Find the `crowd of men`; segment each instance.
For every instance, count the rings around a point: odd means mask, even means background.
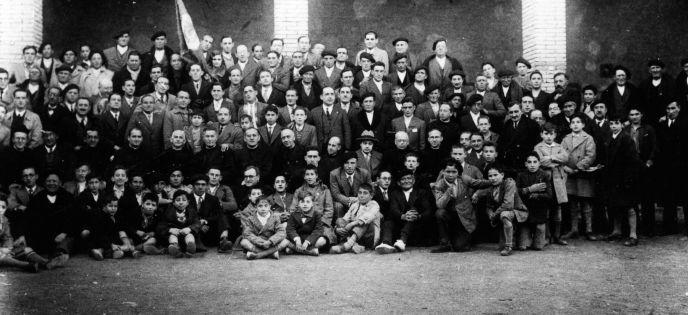
[[[234,242],[250,252],[251,244],[245,244],[247,225],[268,226],[265,220],[249,220],[267,195],[271,213],[292,213],[301,209],[301,192],[308,191],[325,228],[322,246],[348,251],[359,243],[348,241],[357,224],[340,223],[354,205],[366,205],[366,190],[379,208],[379,213],[361,221],[371,225],[371,241],[360,243],[383,253],[405,250],[406,243],[435,247],[432,252],[468,250],[473,243],[500,239],[502,254],[509,255],[512,247],[542,249],[545,235],[550,243],[566,245],[569,238],[620,240],[627,246],[638,245],[638,235],[679,234],[677,207],[685,208],[686,185],[681,184],[686,172],[688,124],[680,113],[688,101],[688,59],[681,60],[682,71],[675,79],[665,72],[665,63],[657,58],[647,61],[648,72],[632,83],[628,68],[615,66],[608,87],[573,83],[565,72],[553,75],[554,90],[543,88],[544,75],[521,57],[502,70],[486,60],[480,69],[464,69],[458,56],[450,56],[446,39],[438,39],[425,59],[410,52],[408,38],[395,38],[393,52],[378,48],[378,34],[372,30],[364,35],[365,49],[351,55],[345,47],[312,46],[308,36],[299,37],[297,52],[284,53],[284,39],[273,38],[267,50],[260,44],[235,46],[231,36],[204,36],[198,49],[180,52],[167,46],[167,35],[161,31],[151,35],[151,49],[136,50],[129,44],[130,32],[122,31],[113,36],[114,46],[101,51],[87,44],[58,54],[52,42],[22,48],[22,61],[0,70],[0,190],[6,194],[12,257],[47,255],[50,259],[36,260],[44,265],[64,263],[70,254],[123,242],[88,236],[97,228],[130,231],[127,240],[142,246],[155,235],[159,243],[130,252],[153,253],[167,242],[183,242],[193,235],[198,240],[191,251],[210,245],[227,252]],[[177,198],[185,199],[199,221],[195,229],[171,226],[144,231],[151,214],[181,222]],[[115,225],[91,218],[103,212],[127,222]],[[267,248],[281,242],[269,236],[253,244]],[[655,207],[662,206],[661,229],[655,222]],[[309,247],[299,241],[295,248],[304,251]],[[513,242],[514,228],[522,237]]]

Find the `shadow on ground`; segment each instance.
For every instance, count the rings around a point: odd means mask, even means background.
[[[481,245],[468,253],[431,254],[425,248],[414,248],[405,253],[381,256],[369,251],[363,254],[325,255],[318,257],[284,256],[279,260],[246,261],[240,254],[229,255],[210,252],[199,258],[183,259],[150,256],[139,259],[95,261],[83,256],[72,259],[66,268],[34,275],[6,269],[0,276],[0,312],[5,313],[260,313],[346,312],[465,313],[688,313],[688,243],[675,236],[641,240],[639,247],[627,248],[618,243],[575,241],[568,247],[548,247],[542,252],[517,252],[511,257],[500,257],[494,244]]]

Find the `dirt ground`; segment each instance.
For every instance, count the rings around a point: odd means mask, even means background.
[[[511,257],[499,257],[495,244],[484,244],[467,253],[430,254],[426,248],[413,248],[404,253],[382,256],[370,251],[363,254],[323,255],[319,257],[284,256],[279,260],[247,261],[239,255],[208,253],[199,258],[177,259],[160,256],[98,262],[84,256],[73,257],[65,268],[33,274],[10,270],[0,272],[0,313],[262,313],[492,313],[639,313],[688,313],[688,242],[670,236],[642,240],[639,247],[627,248],[618,243],[575,241],[568,247],[548,247],[542,252],[517,252]]]

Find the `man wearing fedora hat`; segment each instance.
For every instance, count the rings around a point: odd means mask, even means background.
[[[382,154],[377,147],[380,143],[371,130],[364,130],[356,140],[359,144],[359,148],[356,152],[357,160],[357,166],[368,171],[371,175],[371,178],[376,178],[380,169],[382,158]]]
[[[129,54],[133,49],[129,46],[130,38],[130,32],[127,30],[122,30],[114,35],[112,38],[116,41],[116,45],[112,47],[105,49],[103,52],[105,56],[108,61],[108,69],[112,70],[113,72],[117,72],[125,66],[127,62]]]

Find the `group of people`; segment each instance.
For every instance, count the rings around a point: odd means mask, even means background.
[[[0,263],[35,271],[62,266],[75,253],[87,253],[96,260],[158,254],[187,257],[214,246],[221,254],[243,249],[247,259],[279,258],[280,252],[318,256],[322,250],[334,254],[372,249],[381,254],[405,251],[407,244],[433,247],[430,252],[467,251],[476,243],[499,241],[500,254],[507,257],[514,250],[541,250],[549,244],[566,245],[569,239],[621,241],[626,246],[638,246],[638,234],[678,234],[677,205],[685,210],[686,122],[680,112],[688,100],[688,58],[680,61],[684,71],[675,79],[666,74],[661,59],[648,61],[648,76],[637,86],[630,82],[630,71],[621,65],[614,68],[608,87],[574,84],[565,73],[554,74],[554,90],[545,91],[543,74],[521,57],[503,70],[486,60],[476,75],[469,75],[458,59],[447,54],[447,38],[434,41],[430,55],[422,59],[410,51],[408,38],[394,39],[394,51],[379,49],[377,32],[364,33],[364,47],[352,60],[346,47],[311,46],[308,36],[298,38],[298,50],[289,54],[283,51],[284,39],[272,39],[267,53],[260,44],[234,46],[231,36],[204,36],[198,49],[178,52],[167,46],[167,35],[161,31],[151,35],[152,47],[143,52],[129,45],[129,31],[114,34],[114,46],[102,51],[88,45],[66,50],[57,58],[52,42],[23,48],[22,62],[0,69],[0,189],[4,195],[0,200]],[[663,206],[662,229],[656,231],[655,206]]]

